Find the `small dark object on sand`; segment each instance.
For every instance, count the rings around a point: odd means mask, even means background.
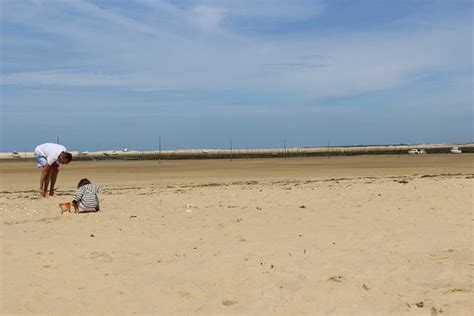
[[[342,281],[343,279],[343,277],[339,275],[335,276],[333,276],[329,278],[328,279],[327,281],[337,282],[338,283]]]

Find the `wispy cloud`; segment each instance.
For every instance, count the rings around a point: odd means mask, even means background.
[[[76,71],[66,70],[48,70],[50,71],[31,72],[7,74],[1,76],[1,83],[4,85],[24,85],[29,86],[33,85],[44,86],[56,86],[65,87],[69,86],[84,87],[113,87],[128,86],[130,82],[130,78],[127,76],[115,75],[96,73],[84,73]]]
[[[220,9],[213,7],[205,5],[200,5],[193,8],[193,12],[194,12],[196,16],[196,20],[201,27],[205,29],[214,29],[218,27],[223,17],[223,13]]]
[[[462,68],[468,61],[470,43],[465,41],[471,34],[470,24],[456,21],[437,22],[421,25],[414,23],[412,28],[401,31],[395,30],[374,31],[321,35],[316,38],[310,33],[305,37],[283,38],[247,37],[221,25],[224,19],[235,16],[259,17],[288,20],[303,20],[322,14],[324,6],[318,1],[315,6],[303,1],[264,1],[260,2],[208,1],[185,3],[178,5],[163,1],[134,0],[145,7],[164,11],[154,20],[146,16],[143,20],[124,9],[118,10],[106,1],[107,9],[84,0],[61,2],[40,2],[20,5],[16,2],[4,4],[5,13],[21,8],[23,13],[19,15],[4,14],[8,25],[25,27],[48,34],[62,41],[64,45],[76,47],[77,58],[62,65],[56,61],[53,67],[72,67],[80,70],[72,72],[54,71],[45,63],[43,72],[28,72],[28,62],[17,70],[2,76],[2,84],[96,86],[120,86],[134,90],[161,89],[166,81],[167,88],[242,89],[286,90],[321,97],[345,95],[389,88],[409,82],[425,71],[438,71]],[[183,26],[192,30],[193,37],[188,36]],[[453,60],[453,52],[459,56]],[[8,38],[6,45],[14,39]]]
[[[325,6],[323,1],[315,0],[295,0],[291,1],[279,0],[268,0],[258,1],[246,0],[238,1],[226,0],[222,1],[218,0],[210,0],[204,1],[207,5],[219,8],[229,17],[241,17],[250,18],[269,19],[283,21],[297,21],[306,20],[321,15],[324,11]]]

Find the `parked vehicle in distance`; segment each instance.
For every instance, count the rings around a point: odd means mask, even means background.
[[[21,158],[21,154],[20,156],[19,152],[14,151],[11,153],[13,159],[14,158]]]
[[[408,152],[408,154],[426,154],[426,150],[424,149],[419,149],[421,150],[415,149],[410,149]]]
[[[80,151],[78,155],[80,156],[84,156],[88,155],[88,151]]]
[[[461,154],[462,152],[458,147],[454,147],[449,151],[452,153],[457,154]]]

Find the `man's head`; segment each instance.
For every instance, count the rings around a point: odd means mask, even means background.
[[[60,156],[59,154],[58,162],[62,164],[68,164],[71,160],[72,162],[72,154],[68,152],[61,152]]]

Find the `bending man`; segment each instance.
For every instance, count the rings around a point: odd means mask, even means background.
[[[49,190],[49,195],[52,196],[54,195],[54,188],[57,177],[59,170],[59,164],[68,164],[72,159],[71,153],[67,152],[65,147],[61,145],[52,143],[46,143],[36,147],[34,154],[36,158],[36,163],[38,168],[43,168],[40,178],[40,194],[44,197],[46,197],[49,184],[50,189]]]

